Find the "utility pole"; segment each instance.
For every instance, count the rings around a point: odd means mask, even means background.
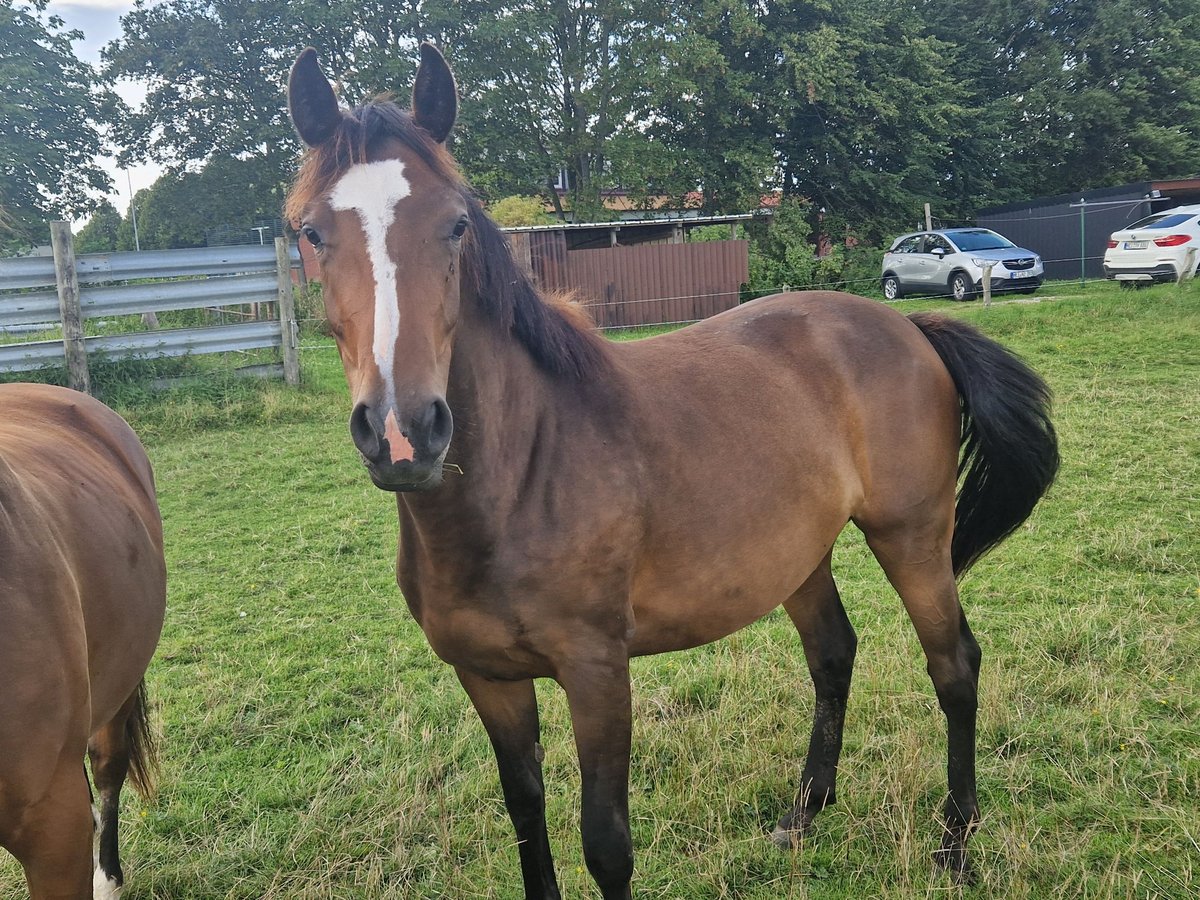
[[[130,171],[126,170],[127,180],[127,184],[130,196],[130,209],[135,240],[135,250],[140,251],[140,243],[138,229],[136,210],[129,172]]]
[[[924,205],[925,223],[925,231],[932,231],[931,210],[931,205],[927,201]]]

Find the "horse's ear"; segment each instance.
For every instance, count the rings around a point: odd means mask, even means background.
[[[342,116],[332,87],[319,67],[316,51],[311,46],[302,52],[291,69],[288,88],[288,103],[290,116],[300,137],[308,146],[313,147],[323,144],[334,134]]]
[[[415,122],[431,134],[439,144],[445,141],[457,117],[457,89],[453,75],[443,56],[431,43],[423,42],[420,46],[421,59],[413,89],[412,113]]]

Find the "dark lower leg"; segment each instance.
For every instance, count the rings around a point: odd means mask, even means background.
[[[628,785],[631,742],[631,704],[627,656],[606,665],[591,666],[560,679],[567,693],[579,757],[582,788],[582,832],[585,861],[605,900],[628,900],[634,864],[628,812]]]
[[[981,655],[964,615],[960,622],[961,641],[950,673],[935,675],[931,660],[931,674],[934,678],[939,704],[947,717],[948,737],[947,776],[948,794],[945,810],[945,830],[940,848],[935,855],[937,862],[966,882],[974,879],[966,849],[967,840],[979,821],[975,772],[977,689]]]
[[[836,802],[836,775],[842,744],[845,714],[856,652],[857,640],[836,589],[827,560],[784,605],[801,636],[810,674],[815,688],[814,720],[805,764],[793,809],[780,820],[773,838],[782,846],[789,846],[795,836],[807,829],[816,814],[827,805]]]
[[[560,897],[545,822],[544,784],[542,774],[542,750],[539,742],[539,718],[532,680],[513,682],[491,681],[459,670],[458,675],[481,718],[488,733],[495,753],[506,806],[517,836],[526,900],[556,900]]]
[[[947,765],[948,797],[945,809],[946,827],[935,859],[964,883],[973,880],[966,848],[967,840],[979,820],[975,778],[975,751],[977,686],[981,655],[961,608],[951,563],[949,511],[942,522],[924,530],[913,527],[882,533],[866,531],[869,545],[907,608],[928,662],[928,671],[947,722]]]
[[[125,735],[125,718],[119,716],[100,730],[89,743],[88,752],[92,770],[92,779],[98,794],[98,833],[96,840],[98,850],[96,862],[111,890],[121,887],[124,882],[119,856],[118,842],[120,793],[128,772],[129,762],[128,744]]]

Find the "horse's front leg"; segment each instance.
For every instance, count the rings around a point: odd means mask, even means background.
[[[587,662],[579,661],[567,671],[560,671],[558,678],[567,694],[580,764],[582,791],[582,833],[585,861],[605,900],[626,900],[631,897],[630,885],[633,869],[633,856],[628,813],[628,787],[631,741],[631,699],[627,651],[621,646],[597,661],[592,649]]]
[[[542,749],[539,743],[539,718],[533,681],[495,681],[456,668],[459,678],[481,718],[495,751],[505,803],[516,832],[526,896],[527,900],[559,900],[560,896],[546,829],[544,785],[541,766]]]

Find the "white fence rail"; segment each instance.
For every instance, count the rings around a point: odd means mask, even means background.
[[[0,332],[19,333],[34,325],[63,325],[63,340],[0,343],[0,372],[22,371],[66,363],[73,388],[88,389],[87,356],[99,352],[113,358],[178,356],[277,347],[282,351],[285,377],[290,384],[299,383],[298,344],[290,268],[299,261],[298,249],[278,237],[273,245],[200,248],[183,250],[109,253],[74,257],[67,223],[52,223],[56,257],[0,259]],[[278,302],[279,319],[85,337],[81,322],[96,318]],[[174,279],[133,283],[144,279]]]

